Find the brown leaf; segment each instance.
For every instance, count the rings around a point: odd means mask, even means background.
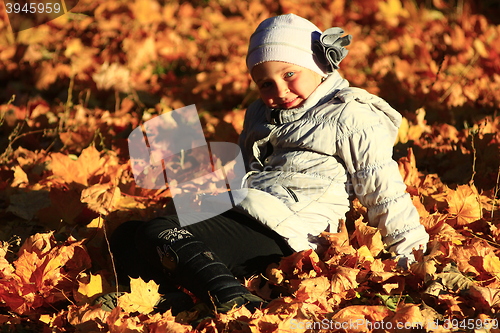
[[[391,321],[394,327],[398,327],[398,325],[404,325],[404,329],[409,329],[412,327],[420,328],[427,324],[424,318],[418,305],[414,304],[401,304],[397,309],[394,316]]]
[[[97,184],[87,188],[82,191],[81,196],[81,202],[87,203],[89,208],[96,212],[101,214],[106,215],[115,210],[118,203],[120,202],[121,192],[119,188],[110,183],[105,184]]]
[[[38,213],[42,209],[50,206],[50,202],[49,193],[43,189],[38,191],[30,191],[12,194],[9,197],[10,204],[6,211],[11,213],[26,220],[30,221],[34,219]]]
[[[458,270],[464,274],[469,275],[476,276],[480,275],[483,270],[484,262],[483,258],[484,258],[489,254],[494,254],[494,248],[485,241],[477,238],[468,238],[464,244],[459,246],[457,245],[451,247],[450,252],[450,256],[457,264]]]
[[[265,300],[271,300],[272,298],[271,294],[273,291],[271,287],[271,283],[273,283],[266,279],[266,283],[263,283],[263,278],[260,274],[259,276],[253,276],[248,279],[244,279],[244,285],[249,291]]]
[[[436,265],[436,261],[431,258],[422,255],[422,251],[420,249],[420,256],[415,255],[416,262],[412,263],[410,266],[410,271],[418,277],[424,281],[432,279],[437,270]],[[418,251],[414,251],[414,253],[416,252]]]
[[[89,146],[94,138],[95,134],[95,130],[92,129],[85,126],[80,126],[73,131],[62,132],[58,134],[61,141],[65,146],[74,151],[78,152]]]
[[[473,299],[475,302],[474,304],[476,308],[482,308],[482,310],[489,310],[493,308],[497,308],[500,307],[500,289],[496,288],[480,287],[482,286],[472,285],[466,292],[465,294]]]

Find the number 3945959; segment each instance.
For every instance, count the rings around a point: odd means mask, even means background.
[[[12,13],[21,14],[19,13],[27,14],[32,13],[30,14],[55,13],[60,13],[62,9],[60,3],[41,3],[43,2],[37,3],[27,3],[29,2],[21,3],[14,3],[6,2],[5,7],[6,5],[6,11],[8,14]]]

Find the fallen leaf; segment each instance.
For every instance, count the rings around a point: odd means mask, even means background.
[[[370,332],[374,322],[381,322],[393,314],[387,307],[378,305],[352,305],[344,308],[335,313],[332,318],[335,322],[343,323],[347,323],[350,332]]]
[[[51,154],[51,160],[50,167],[54,176],[61,178],[65,182],[69,184],[74,183],[80,184],[86,186],[88,185],[88,179],[101,169],[105,159],[101,159],[100,154],[94,146],[90,146],[82,151],[80,155],[76,160],[67,155],[60,153]]]
[[[18,193],[13,194],[9,196],[10,205],[7,208],[7,212],[10,212],[15,215],[29,221],[33,220],[38,212],[42,209],[50,206],[50,199],[48,191],[44,190],[38,191],[30,191]]]
[[[429,323],[426,323],[424,318],[418,305],[414,304],[402,304],[396,309],[394,317],[392,317],[391,321],[394,325],[394,327],[403,326],[406,330],[414,327],[418,329],[424,327]]]
[[[89,208],[96,212],[101,214],[106,215],[115,210],[117,205],[120,201],[121,192],[119,188],[110,183],[105,184],[97,184],[89,187],[83,190],[81,194],[81,202],[87,203]]]
[[[295,294],[295,298],[299,301],[309,302],[314,303],[314,302],[323,300],[326,304],[326,297],[328,294],[327,292],[330,288],[330,283],[327,277],[322,276],[315,278],[311,278],[301,281],[301,282],[297,291]]]
[[[88,303],[97,296],[113,291],[111,286],[101,273],[96,274],[83,274],[79,279],[78,284],[78,288],[74,294],[75,300],[81,305]]]
[[[479,220],[481,217],[481,207],[478,201],[478,192],[474,185],[459,185],[457,190],[449,193],[447,197],[451,218],[448,222],[453,226],[463,226],[469,223]]]
[[[356,228],[354,234],[358,242],[359,246],[367,246],[371,253],[373,257],[378,256],[381,251],[385,248],[383,243],[382,238],[380,231],[376,228],[368,226],[367,224],[362,221],[364,217],[360,217],[359,219],[355,221],[355,226]]]
[[[280,261],[279,268],[280,270],[289,276],[296,276],[300,278],[304,278],[315,277],[323,271],[318,255],[311,249],[297,252],[289,256],[284,258]]]
[[[152,280],[146,283],[140,277],[136,279],[132,278],[130,284],[131,292],[127,293],[122,296],[118,298],[118,304],[123,310],[131,313],[134,312],[138,312],[143,314],[147,314],[153,311],[154,307],[160,299],[160,294],[158,293],[158,289],[159,285]]]
[[[361,270],[357,269],[346,267],[337,267],[336,271],[332,278],[331,283],[331,291],[335,293],[341,293],[358,287],[357,276],[360,271]]]

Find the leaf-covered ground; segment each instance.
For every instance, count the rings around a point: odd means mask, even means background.
[[[2,2],[0,8],[0,186],[0,322],[3,332],[204,332],[367,332],[432,331],[499,332],[500,284],[500,212],[498,206],[500,144],[500,45],[499,6],[495,1],[325,0],[236,1],[216,0],[167,1],[145,0],[84,0],[68,14],[46,24],[12,35]],[[157,115],[193,103],[199,110],[207,139],[234,142],[241,130],[245,108],[257,97],[245,68],[246,41],[258,23],[267,16],[291,12],[309,18],[322,29],[339,25],[355,37],[340,71],[351,83],[384,97],[405,116],[395,148],[395,158],[431,239],[426,253],[416,252],[419,262],[402,272],[384,252],[379,233],[367,225],[364,208],[355,201],[342,233],[322,235],[328,250],[320,255],[309,251],[294,254],[261,275],[244,282],[250,290],[272,301],[267,308],[252,314],[242,308],[193,325],[202,312],[150,313],[159,295],[155,283],[133,279],[131,292],[122,297],[114,312],[105,312],[91,303],[98,296],[117,289],[106,239],[120,223],[132,219],[147,219],[170,212],[169,190],[149,190],[137,187],[130,168],[126,137],[134,128]]]

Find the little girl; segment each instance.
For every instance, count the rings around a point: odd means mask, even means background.
[[[219,311],[226,311],[235,305],[252,308],[261,305],[262,300],[248,292],[235,277],[245,277],[265,271],[266,265],[294,252],[317,247],[317,237],[322,231],[337,232],[340,219],[344,219],[349,207],[349,201],[355,195],[367,209],[369,224],[379,228],[388,251],[394,254],[403,265],[412,258],[412,249],[425,248],[428,236],[413,205],[392,155],[393,146],[402,117],[383,100],[358,88],[352,88],[338,73],[339,64],[346,55],[351,36],[344,36],[341,28],[331,28],[322,33],[314,24],[293,14],[271,17],[263,21],[251,37],[246,63],[261,97],[248,108],[240,143],[248,172],[244,180],[249,193],[234,209],[204,221],[181,227],[176,216],[168,216],[143,223],[133,222],[124,223],[114,234],[112,245],[120,277],[128,281],[128,276],[156,280],[163,288],[167,306],[179,305],[175,292],[169,293],[169,286],[181,285],[206,302],[215,304]]]

